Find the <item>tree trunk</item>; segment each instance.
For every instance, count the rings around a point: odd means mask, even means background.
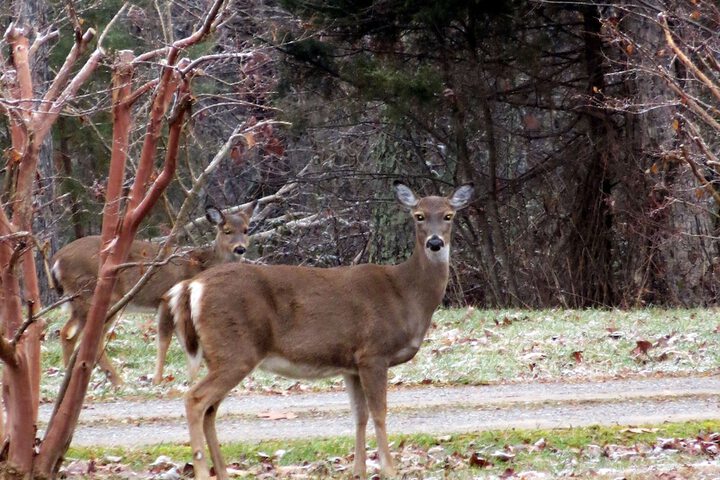
[[[615,291],[612,270],[612,242],[613,214],[611,208],[611,164],[614,160],[613,145],[610,140],[613,133],[610,117],[601,108],[604,85],[604,74],[602,44],[600,36],[601,25],[596,6],[583,7],[586,72],[588,76],[588,94],[591,104],[586,118],[589,141],[589,163],[577,188],[572,219],[572,230],[566,239],[563,260],[561,267],[567,269],[570,284],[566,289],[574,293],[575,299],[571,304],[578,308],[614,305]]]

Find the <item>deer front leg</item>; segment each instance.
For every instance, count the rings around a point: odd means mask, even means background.
[[[355,478],[364,479],[366,475],[366,427],[368,419],[368,411],[366,399],[361,385],[360,378],[356,375],[345,375],[344,378],[347,390],[349,395],[356,428],[355,441],[353,476]]]
[[[112,362],[106,354],[105,350],[105,346],[103,345],[97,364],[106,375],[111,382],[114,387],[118,387],[123,385],[124,383],[121,377],[115,368]]]
[[[369,365],[366,365],[359,368],[359,375],[361,383],[374,424],[382,474],[386,476],[394,476],[395,472],[388,444],[386,428],[386,421],[387,405],[386,401],[387,391],[387,364],[382,361],[376,361]]]
[[[157,352],[155,372],[153,378],[153,384],[157,385],[162,382],[164,366],[166,359],[167,353],[172,337],[174,326],[173,319],[165,300],[160,303],[156,317],[157,321]]]

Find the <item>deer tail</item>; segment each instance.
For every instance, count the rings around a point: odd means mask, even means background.
[[[171,288],[163,298],[169,307],[176,334],[187,356],[190,379],[196,378],[202,357],[202,352],[195,324],[195,319],[199,314],[199,301],[203,285],[196,282],[182,281]]]
[[[48,280],[49,286],[57,292],[59,296],[63,296],[64,292],[61,281],[60,262],[59,260],[56,260],[50,270],[50,275],[48,275]]]

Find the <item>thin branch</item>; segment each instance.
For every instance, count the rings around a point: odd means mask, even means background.
[[[700,134],[699,130],[693,122],[686,118],[684,118],[685,126],[690,130],[691,136],[690,138],[695,142],[703,153],[708,159],[706,163],[714,167],[720,167],[720,159],[713,153],[705,142],[703,138]]]
[[[158,267],[166,265],[176,258],[182,258],[187,256],[187,252],[182,252],[178,253],[174,253],[166,257],[160,261],[134,262],[128,262],[119,264],[113,268],[116,270],[122,270],[130,268],[143,267]]]
[[[711,92],[716,99],[720,100],[720,88],[697,67],[685,54],[677,45],[672,37],[667,21],[666,15],[663,13],[658,14],[658,19],[664,32],[667,43],[683,64],[694,73],[693,74],[703,82]]]
[[[162,55],[168,54],[174,58],[177,51],[186,48],[191,45],[201,42],[205,37],[211,33],[213,24],[224,0],[215,0],[212,6],[206,15],[201,26],[191,35],[183,39],[176,41],[170,46],[165,47],[148,52],[138,56],[133,62],[134,64],[147,62]]]
[[[31,299],[27,302],[28,308],[28,317],[26,321],[18,328],[13,338],[10,343],[14,347],[18,342],[28,327],[39,318],[33,315],[34,303]]]
[[[168,256],[163,260],[162,259],[167,242],[162,245],[153,261],[149,262],[129,262],[121,264],[115,267],[117,270],[141,266],[149,267],[133,287],[124,294],[108,311],[106,315],[106,322],[108,322],[134,298],[137,293],[150,279],[156,272],[158,267],[165,265],[174,259],[185,256],[185,253],[172,254]]]
[[[16,240],[22,238],[32,237],[32,233],[27,231],[17,231],[19,232],[15,232],[0,236],[0,241],[9,241]]]
[[[183,68],[179,70],[182,75],[185,75],[202,64],[216,60],[221,60],[233,58],[248,58],[252,57],[252,53],[246,53],[234,52],[236,53],[231,53],[215,54],[202,56],[192,61],[188,66]]]
[[[278,227],[255,234],[251,236],[251,241],[264,241],[282,232],[302,228],[310,228],[322,224],[327,217],[327,215],[322,213],[317,213],[304,218],[288,222]]]
[[[97,48],[101,48],[105,38],[109,31],[113,26],[117,20],[125,10],[128,6],[128,2],[125,2],[105,27],[102,32],[98,40]]]
[[[159,80],[160,79],[156,78],[146,83],[131,93],[125,101],[126,105],[132,105],[143,95],[154,88],[158,85]]]
[[[72,72],[72,68],[86,49],[87,46],[95,36],[95,30],[90,28],[75,43],[66,57],[64,62],[58,71],[51,85],[44,96],[41,105],[40,112],[45,113],[51,108],[53,103],[57,98],[61,91],[68,82]]]
[[[32,62],[36,53],[42,46],[50,41],[55,40],[59,37],[59,30],[48,29],[45,33],[37,36],[30,48],[28,53],[29,59]]]

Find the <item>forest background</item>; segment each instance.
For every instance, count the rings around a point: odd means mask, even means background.
[[[262,261],[326,266],[399,261],[410,251],[410,225],[391,199],[392,179],[406,179],[422,194],[442,193],[458,182],[474,181],[478,199],[458,220],[448,303],[495,307],[616,307],[716,305],[719,292],[717,157],[718,142],[719,15],[716,3],[702,0],[593,3],[526,1],[284,1],[236,1],[215,33],[189,53],[213,57],[193,80],[194,106],[182,144],[177,176],[139,235],[161,237],[173,222],[191,172],[202,170],[225,142],[230,142],[228,155],[211,175],[196,205],[198,218],[205,203],[231,207],[280,192],[255,223],[255,257]],[[112,140],[108,66],[116,50],[151,50],[189,34],[208,6],[207,1],[173,2],[154,0],[129,4],[105,38],[106,61],[59,117],[41,150],[35,209],[36,234],[46,256],[76,237],[98,233]],[[59,69],[71,44],[74,21],[102,30],[123,4],[117,0],[52,2],[30,0],[2,7],[2,25],[24,20],[37,33],[59,29],[58,41],[43,46],[32,72],[43,82]],[[9,161],[3,171],[3,201],[7,203],[14,173]],[[665,24],[692,66],[684,63],[666,41]],[[0,128],[0,143],[11,160],[8,121]],[[132,148],[139,149],[143,125],[134,124]],[[185,242],[204,243],[198,227]]]
[[[477,199],[458,216],[446,304],[485,307],[585,307],[708,306],[717,304],[720,267],[718,241],[720,110],[720,9],[714,1],[570,2],[510,0],[494,1],[221,1],[24,0],[2,3],[0,17],[5,32],[0,43],[0,138],[4,161],[0,176],[0,359],[3,363],[4,446],[0,451],[0,474],[11,478],[56,477],[76,425],[110,310],[113,287],[135,236],[170,241],[162,253],[172,253],[172,244],[202,244],[209,229],[201,213],[209,203],[233,210],[254,199],[260,203],[251,228],[254,245],[249,261],[327,266],[401,261],[411,250],[411,227],[391,196],[391,181],[402,178],[420,194],[447,193],[454,184],[473,181]],[[68,368],[43,439],[36,439],[41,370],[40,358],[47,308],[58,307],[48,281],[49,256],[75,237],[102,234],[98,279],[80,346]]]

